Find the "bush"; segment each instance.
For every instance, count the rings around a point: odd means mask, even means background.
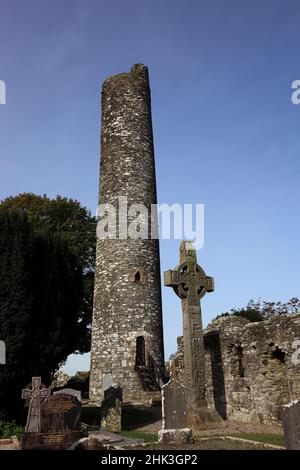
[[[1,439],[5,439],[9,438],[13,436],[17,436],[19,438],[24,431],[23,427],[19,425],[14,421],[8,422],[4,421],[0,421],[0,437]]]

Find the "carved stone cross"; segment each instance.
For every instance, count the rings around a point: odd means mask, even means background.
[[[183,320],[184,365],[184,371],[187,390],[189,390],[188,397],[188,406],[199,408],[207,407],[205,395],[206,374],[205,369],[205,358],[202,323],[200,300],[206,293],[214,291],[214,278],[206,276],[204,271],[197,263],[196,252],[191,242],[187,241],[183,241],[180,246],[180,264],[173,270],[166,271],[164,274],[164,285],[173,288],[175,292],[182,300]]]
[[[32,377],[32,381],[31,388],[26,388],[22,390],[22,398],[26,399],[30,398],[30,401],[25,432],[40,432],[41,428],[41,423],[40,419],[41,413],[41,402],[46,398],[50,396],[50,390],[44,386],[41,382],[41,377]]]

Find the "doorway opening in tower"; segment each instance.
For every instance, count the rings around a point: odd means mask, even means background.
[[[146,362],[145,345],[145,338],[142,336],[140,336],[136,338],[136,367],[145,366]]]

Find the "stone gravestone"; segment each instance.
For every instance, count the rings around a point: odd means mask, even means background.
[[[41,426],[40,418],[41,412],[41,402],[50,395],[50,390],[44,386],[41,382],[41,377],[32,377],[32,383],[22,390],[22,398],[26,400],[29,399],[29,407],[25,432],[28,433],[36,432],[40,432]]]
[[[40,380],[38,381],[33,378],[33,384],[40,384],[39,388],[36,386],[22,391],[22,398],[30,398],[30,402],[26,429],[21,439],[21,448],[25,450],[33,449],[48,450],[46,449],[58,450],[67,449],[79,439],[87,435],[81,429],[81,403],[76,397],[69,394],[61,394],[49,396],[45,392]],[[41,391],[44,396],[41,396]]]
[[[112,387],[113,387],[113,383],[112,374],[107,374],[103,377],[102,386],[102,391],[103,393],[102,398],[106,397],[105,396],[105,392]]]
[[[291,450],[300,450],[300,400],[298,400],[283,406],[282,409],[281,418],[282,418],[286,449]]]
[[[180,406],[185,408],[186,427],[194,429],[201,428],[204,423],[222,420],[216,411],[208,408],[206,397],[206,383],[205,358],[203,334],[200,300],[206,293],[214,291],[214,281],[212,277],[206,276],[205,272],[197,263],[196,252],[191,242],[187,241],[182,241],[180,248],[180,264],[173,270],[166,271],[164,274],[164,285],[172,288],[181,300],[182,304],[183,320],[183,335],[184,383],[187,392],[184,398],[185,404]],[[170,384],[165,385],[165,393],[169,393],[176,398],[176,393],[181,394],[178,380],[173,377]],[[167,404],[167,398],[164,402],[164,413],[170,423],[174,422],[174,413],[176,409],[172,408],[172,404]],[[166,430],[163,435],[166,436]],[[181,425],[184,423],[177,423]]]
[[[121,432],[122,407],[122,390],[119,388],[110,387],[104,391],[104,399],[101,403],[101,429],[112,432]]]
[[[53,395],[59,395],[64,394],[70,395],[76,397],[81,403],[81,392],[78,390],[73,389],[69,388],[64,388],[66,389],[63,389],[53,392]]]
[[[163,421],[163,429],[173,429],[186,428],[187,426],[186,406],[187,396],[187,390],[185,385],[179,382],[171,376],[170,381],[162,387],[163,415],[162,417]]]
[[[187,426],[187,411],[186,407],[187,399],[187,387],[179,381],[176,372],[176,367],[171,362],[170,371],[170,379],[168,383],[162,387],[162,429],[159,433],[159,441],[165,445],[180,445],[181,443],[192,442],[192,432]]]

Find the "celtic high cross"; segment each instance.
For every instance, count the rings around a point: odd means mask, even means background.
[[[173,270],[166,271],[164,274],[164,285],[173,288],[176,294],[181,298],[183,315],[183,334],[184,356],[184,370],[185,380],[188,392],[188,405],[197,408],[206,408],[207,404],[205,394],[205,358],[202,323],[200,300],[206,293],[214,291],[214,278],[206,276],[204,271],[197,263],[196,252],[191,242],[187,241],[182,241],[180,248],[180,264]]]

